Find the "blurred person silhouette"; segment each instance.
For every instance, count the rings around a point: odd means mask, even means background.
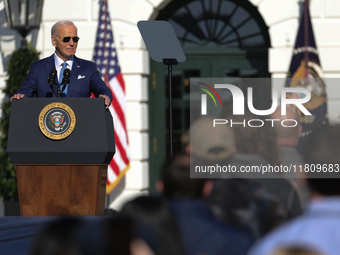
[[[312,249],[305,247],[301,247],[295,246],[297,247],[283,247],[278,249],[271,254],[272,255],[327,255],[318,252]]]
[[[233,104],[229,104],[222,108],[221,118],[227,119],[230,122],[236,123],[230,126],[234,133],[235,137],[235,144],[237,151],[233,158],[232,164],[239,167],[239,166],[250,165],[248,166],[269,164],[273,166],[280,165],[279,149],[276,142],[276,132],[267,123],[262,126],[257,122],[252,123],[252,126],[248,125],[249,121],[261,119],[261,117],[251,113],[245,106],[244,115],[233,115]]]
[[[75,233],[75,240],[81,252],[81,255],[130,255],[132,250],[136,251],[135,245],[142,247],[147,248],[147,245],[142,246],[143,242],[134,235],[133,226],[132,222],[129,218],[121,216],[114,216],[110,217],[92,217],[79,227],[77,229]],[[150,255],[154,255],[151,252]],[[137,255],[136,253],[131,255]]]
[[[180,230],[174,214],[168,204],[160,198],[156,197],[140,196],[126,203],[121,210],[121,214],[131,218],[136,223],[136,234],[140,239],[145,241],[151,249],[156,255],[184,255],[184,248]]]
[[[232,128],[235,134],[235,138],[237,153],[230,165],[235,165],[239,169],[243,166],[248,166],[252,167],[256,166],[260,167],[264,166],[279,167],[281,164],[280,159],[279,148],[277,142],[277,134],[275,130],[271,125],[270,122],[264,122],[264,125],[260,126],[259,124],[254,122],[252,126],[246,124],[244,125],[237,124],[232,126]],[[276,196],[282,204],[287,219],[291,219],[301,214],[302,212],[302,202],[299,187],[289,179],[284,178],[283,173],[271,172],[264,175],[260,174],[249,173],[243,174],[243,178],[252,178],[253,181],[258,183],[270,193]],[[244,115],[232,115],[232,105],[229,105],[224,109],[223,118],[230,119],[238,123],[249,123],[249,121],[257,120],[261,120],[261,116],[257,116],[246,109]]]
[[[276,197],[267,192],[261,185],[249,179],[240,178],[229,178],[227,179],[222,179],[214,180],[214,187],[211,193],[206,200],[214,213],[214,215],[223,221],[241,228],[255,239],[258,239],[273,229],[285,222],[286,216],[281,204]]]
[[[306,211],[303,215],[273,231],[255,245],[249,253],[251,255],[271,255],[278,247],[287,246],[300,245],[314,249],[322,254],[332,255],[339,254],[340,246],[340,177],[339,173],[340,157],[340,146],[339,142],[340,134],[340,126],[324,126],[315,129],[307,137],[303,147],[304,171],[307,177],[306,181],[310,191],[311,199]],[[317,171],[322,167],[324,171]]]
[[[230,173],[221,173],[214,176],[212,191],[207,195],[206,200],[215,216],[219,219],[227,223],[241,228],[255,239],[257,239],[272,229],[276,227],[285,221],[285,214],[282,206],[276,197],[268,192],[258,183],[250,179],[242,178],[236,178],[238,174]],[[190,153],[193,165],[215,165],[226,166],[232,163],[236,153],[234,133],[232,129],[227,125],[216,125],[212,132],[212,127],[213,117],[204,117],[192,123],[188,132],[183,136],[183,140],[187,143],[186,151]]]
[[[272,119],[279,120],[274,122],[274,127],[277,134],[277,143],[279,147],[280,158],[282,165],[290,167],[291,165],[299,168],[299,165],[303,164],[303,160],[302,156],[298,150],[298,142],[302,129],[300,122],[300,118],[295,109],[286,105],[286,115],[281,115],[281,106],[279,106],[270,116]],[[293,171],[282,174],[284,177],[288,178],[292,181],[293,185],[297,185],[300,192],[300,198],[302,206],[306,204],[309,196],[308,191],[307,185],[299,178],[294,171]],[[293,120],[297,123],[295,127],[289,126],[292,125],[292,121],[288,121],[285,126],[278,124],[287,119]]]
[[[274,121],[274,127],[276,131],[277,135],[277,142],[279,146],[280,160],[283,165],[288,165],[293,164],[298,165],[303,163],[303,159],[301,154],[297,151],[298,140],[300,135],[302,131],[302,128],[300,124],[300,119],[295,109],[294,109],[286,105],[286,115],[281,115],[282,110],[280,105],[271,115],[271,119],[275,119],[278,121]],[[294,123],[289,123],[289,126],[285,124],[285,126],[278,124],[287,119],[296,120],[297,125],[292,128],[290,125]],[[290,177],[295,177],[294,175]]]
[[[209,194],[212,187],[212,182],[201,178],[190,178],[190,157],[185,154],[179,154],[173,158],[165,161],[161,173],[161,180],[157,183],[157,188],[169,201],[178,220],[183,236],[187,254],[191,255],[204,254],[214,255],[221,254],[240,255],[246,253],[252,243],[251,237],[244,232],[235,227],[216,219],[203,199]]]
[[[31,255],[117,255],[156,255],[143,240],[134,235],[132,221],[128,218],[119,216],[109,217],[97,217],[76,217],[58,218],[45,225],[39,232],[33,243],[30,254]]]
[[[72,217],[67,218],[60,218],[47,223],[39,232],[33,243],[32,248],[30,254],[33,255],[82,255],[81,251],[75,240],[75,231],[84,221],[80,218]]]

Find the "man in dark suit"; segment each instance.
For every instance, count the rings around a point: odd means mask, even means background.
[[[70,80],[65,89],[61,88],[63,92],[61,97],[90,97],[91,92],[97,97],[104,98],[106,107],[107,109],[112,101],[112,93],[100,76],[96,66],[93,62],[78,58],[75,55],[79,39],[76,26],[70,21],[60,21],[53,25],[51,32],[51,39],[55,49],[55,53],[51,56],[33,63],[26,79],[14,96],[10,100],[16,99],[18,100],[27,97],[31,97],[36,94],[39,97],[56,97],[54,91],[57,91],[59,85],[54,85],[53,92],[48,81],[51,70],[56,69],[57,73],[57,83],[61,84],[64,69],[70,69],[72,73]]]

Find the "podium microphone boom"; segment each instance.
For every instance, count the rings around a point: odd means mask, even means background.
[[[56,84],[55,79],[57,77],[57,73],[56,69],[51,69],[48,80],[48,82],[50,86],[50,87],[54,94],[55,94],[54,88],[53,85]]]
[[[65,89],[67,84],[69,84],[71,73],[70,69],[65,69],[63,75],[64,76],[62,80],[62,83],[64,86],[62,90],[63,92]]]

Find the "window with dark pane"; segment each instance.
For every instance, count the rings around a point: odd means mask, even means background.
[[[180,42],[183,47],[235,47],[243,48],[247,47],[268,47],[269,43],[269,39],[262,33],[262,29],[267,29],[263,21],[253,14],[251,8],[247,8],[243,3],[249,1],[223,0],[193,0],[186,3],[176,9],[167,20],[171,23]]]

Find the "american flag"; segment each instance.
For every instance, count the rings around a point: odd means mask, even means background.
[[[113,101],[110,106],[110,111],[113,117],[114,125],[114,132],[116,148],[115,154],[108,167],[106,191],[108,195],[118,183],[128,169],[130,161],[128,141],[125,116],[125,86],[118,62],[117,54],[113,38],[113,34],[110,19],[107,0],[103,0],[101,3],[95,50],[93,59],[97,66],[101,76],[107,85],[112,90]]]

